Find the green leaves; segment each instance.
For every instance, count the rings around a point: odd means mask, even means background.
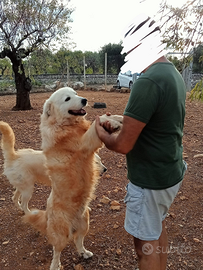
[[[166,43],[171,47],[171,46],[176,50],[180,51],[184,54],[188,53],[192,48],[194,46],[198,46],[201,42],[203,35],[202,27],[203,15],[203,9],[202,0],[188,0],[181,8],[168,5],[166,1],[162,1],[160,7],[159,13],[161,17],[163,38]]]
[[[203,101],[203,79],[199,82],[198,82],[192,90],[189,96],[189,98],[191,101],[194,100],[198,100]]]
[[[67,34],[69,30],[70,17],[72,10],[63,4],[58,0],[1,0],[0,7],[0,52],[4,46],[9,46],[10,50],[14,51],[23,46],[26,50],[28,47],[30,52],[34,51],[37,47],[44,46],[49,46],[51,42],[58,36],[62,37],[67,38]]]
[[[121,43],[119,44],[113,44],[109,43],[101,48],[100,55],[101,60],[103,65],[103,71],[104,69],[104,61],[105,57],[104,56],[106,52],[107,54],[107,59],[108,65],[107,64],[108,71],[106,72],[113,74],[118,74],[120,70],[120,67],[124,64],[124,60],[125,56],[123,55],[121,55],[122,47]]]

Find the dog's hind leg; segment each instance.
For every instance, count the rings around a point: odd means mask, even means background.
[[[21,193],[18,189],[17,187],[15,191],[14,192],[14,196],[13,194],[12,200],[18,209],[21,209],[19,201],[20,199]]]
[[[20,205],[21,209],[26,213],[31,211],[29,209],[28,206],[29,200],[31,199],[33,191],[33,187],[30,187],[30,188],[21,192],[21,201]]]
[[[74,242],[76,246],[77,250],[80,256],[81,254],[85,259],[89,258],[93,256],[93,253],[85,249],[83,242],[84,242],[84,238],[87,233],[89,229],[89,211],[87,210],[84,214],[84,215],[79,222],[80,223],[78,229],[77,227],[77,231],[74,234]]]
[[[61,269],[61,265],[60,260],[61,251],[57,250],[54,246],[53,248],[53,255],[52,264],[51,262],[50,270],[59,270]]]

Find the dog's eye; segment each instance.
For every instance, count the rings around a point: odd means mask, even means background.
[[[70,97],[67,97],[65,100],[65,102],[70,100]]]

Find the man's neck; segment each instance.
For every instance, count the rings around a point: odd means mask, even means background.
[[[171,62],[164,56],[161,57],[154,62],[152,64],[160,62],[169,62],[167,63]]]
[[[144,73],[154,64],[157,63],[165,62],[166,63],[170,63],[170,61],[164,56],[161,57],[155,61],[150,65],[143,71],[141,72]]]

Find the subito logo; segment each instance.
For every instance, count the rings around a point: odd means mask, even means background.
[[[142,252],[146,255],[151,255],[153,252],[153,246],[149,243],[147,243],[143,245],[142,248]]]

